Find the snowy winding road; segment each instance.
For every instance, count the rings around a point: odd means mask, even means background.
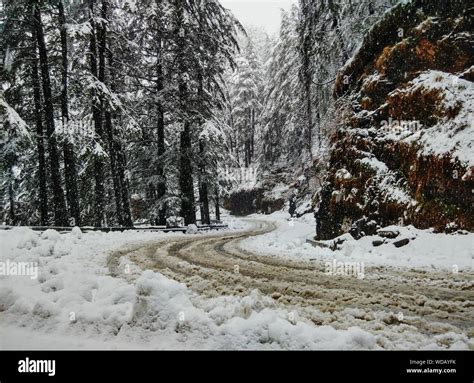
[[[393,328],[393,333],[385,338],[394,341],[400,337],[430,336],[449,333],[466,334],[469,339],[473,336],[473,288],[474,275],[470,273],[461,273],[455,276],[448,272],[419,270],[381,266],[366,267],[364,280],[348,276],[326,275],[324,262],[299,261],[270,256],[258,255],[242,249],[240,243],[246,239],[273,231],[276,227],[275,223],[258,220],[249,220],[254,226],[251,230],[216,235],[172,237],[154,243],[116,252],[109,259],[108,266],[114,276],[121,276],[130,280],[134,276],[124,274],[118,266],[120,258],[125,256],[128,260],[143,270],[150,269],[185,284],[205,299],[225,295],[248,295],[254,288],[273,298],[278,305],[288,310],[291,316],[290,320],[303,319],[318,325],[330,325],[338,329],[345,329],[355,324],[368,331],[378,333],[388,326]],[[441,343],[451,344],[452,340],[447,336]],[[384,338],[378,338],[379,346],[384,347]]]

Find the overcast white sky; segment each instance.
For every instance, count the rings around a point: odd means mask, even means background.
[[[264,28],[267,32],[272,34],[278,32],[280,26],[281,12],[281,8],[287,10],[298,0],[219,0],[222,5],[227,8],[230,9],[240,22],[244,25],[253,25]]]

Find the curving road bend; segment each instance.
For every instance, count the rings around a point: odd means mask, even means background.
[[[373,332],[382,331],[381,326],[402,325],[397,331],[418,332],[428,336],[450,332],[463,333],[470,338],[474,336],[474,275],[463,273],[455,275],[450,273],[382,267],[365,267],[365,279],[343,276],[333,276],[325,274],[325,264],[321,262],[287,260],[269,255],[257,255],[244,250],[239,246],[240,242],[250,237],[264,234],[277,228],[274,223],[258,220],[249,220],[255,227],[246,231],[213,235],[178,236],[116,252],[109,259],[109,269],[113,275],[120,275],[118,266],[120,257],[125,256],[138,267],[157,271],[170,278],[183,283],[203,297],[215,297],[221,295],[247,295],[254,289],[272,297],[277,304],[318,325],[328,324],[340,329],[356,325]]]

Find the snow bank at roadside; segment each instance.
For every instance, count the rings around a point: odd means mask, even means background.
[[[289,213],[277,212],[267,216],[255,215],[251,217],[256,219],[277,221],[278,229],[264,235],[247,239],[240,244],[244,249],[262,254],[304,260],[304,259],[324,262],[334,260],[352,262],[364,262],[366,267],[374,265],[428,269],[470,271],[474,270],[474,233],[460,234],[444,234],[434,233],[429,230],[419,230],[412,226],[404,227],[392,226],[386,229],[400,232],[398,236],[394,241],[389,241],[377,247],[373,247],[373,241],[381,239],[377,236],[367,236],[357,240],[348,240],[341,245],[339,250],[333,251],[327,248],[317,248],[306,242],[307,239],[312,239],[315,234],[315,224],[313,215],[309,214],[297,219],[290,219]],[[392,242],[406,238],[411,240],[407,245],[399,248],[394,246]]]
[[[224,224],[228,225],[228,230],[237,231],[239,231],[248,230],[252,228],[252,224],[248,221],[243,220],[237,217],[233,216],[227,211],[224,211],[226,212],[221,214],[222,220]]]
[[[337,330],[330,326],[315,326],[300,320],[288,311],[277,307],[272,299],[254,291],[246,297],[224,296],[212,299],[204,299],[191,292],[185,285],[169,279],[159,273],[148,270],[140,274],[133,285],[124,278],[110,276],[107,264],[108,252],[126,244],[129,249],[144,241],[165,239],[174,234],[128,232],[124,233],[83,233],[77,229],[63,235],[51,229],[41,234],[26,228],[15,228],[0,232],[1,251],[0,262],[14,264],[21,262],[37,265],[37,278],[32,275],[0,275],[0,349],[124,349],[352,349],[377,349],[375,336],[357,327]],[[123,267],[126,262],[119,262],[119,273],[126,273]]]
[[[0,262],[14,264],[24,263],[37,266],[37,278],[27,275],[0,275],[0,318],[3,324],[28,329],[40,329],[46,334],[58,331],[66,331],[78,334],[91,331],[94,327],[109,334],[116,332],[121,323],[129,317],[133,309],[134,288],[108,275],[107,260],[107,250],[117,248],[126,244],[131,247],[144,241],[156,240],[165,235],[161,233],[141,233],[137,232],[117,233],[107,233],[97,232],[83,233],[78,229],[74,229],[71,233],[61,234],[51,229],[41,233],[22,227],[0,232],[0,241],[2,245],[0,252]],[[0,337],[0,347],[4,347]],[[14,348],[15,343],[9,345]]]

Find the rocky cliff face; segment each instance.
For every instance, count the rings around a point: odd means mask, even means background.
[[[356,237],[372,233],[379,227],[391,224],[411,224],[420,228],[434,227],[436,231],[474,230],[474,44],[473,25],[474,3],[469,1],[414,0],[395,7],[367,34],[359,51],[338,75],[334,89],[343,123],[334,136],[327,179],[315,200],[318,239],[330,239],[349,231]]]

